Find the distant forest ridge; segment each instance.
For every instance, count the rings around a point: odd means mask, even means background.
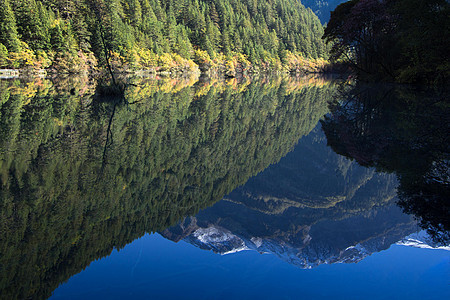
[[[311,9],[304,6],[296,0],[69,0],[0,0],[0,68],[45,69],[56,72],[71,73],[89,72],[109,63],[116,71],[144,70],[182,72],[192,70],[217,70],[232,74],[236,72],[268,70],[314,70],[327,58],[328,48],[322,39],[323,29],[321,22]]]

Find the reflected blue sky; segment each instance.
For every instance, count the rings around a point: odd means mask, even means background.
[[[322,265],[314,269],[304,270],[288,264],[273,255],[259,253],[255,251],[247,251],[226,255],[215,254],[211,251],[205,251],[183,241],[176,243],[165,239],[158,234],[147,234],[119,251],[115,250],[109,257],[94,262],[82,272],[74,276],[66,283],[56,289],[51,299],[171,299],[175,298],[192,299],[328,299],[448,299],[450,295],[450,257],[447,250],[439,250],[423,249],[394,245],[387,250],[376,253],[355,264],[344,264]]]

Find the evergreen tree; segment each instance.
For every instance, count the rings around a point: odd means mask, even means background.
[[[56,51],[61,53],[67,51],[67,46],[64,40],[63,31],[60,25],[61,21],[59,18],[55,23],[53,27],[51,29],[51,42],[52,48]]]
[[[0,41],[9,51],[16,52],[20,51],[20,41],[18,36],[16,22],[15,17],[10,5],[9,0],[0,0]]]
[[[140,0],[131,0],[129,3],[127,11],[127,15],[131,24],[136,27],[138,27],[141,25],[142,21],[142,12],[141,5],[139,1]]]
[[[8,52],[6,47],[1,43],[0,44],[0,68],[2,67],[6,67],[8,64]]]
[[[45,19],[48,15],[43,13],[46,9],[41,2],[37,2],[34,0],[15,0],[15,6],[16,18],[18,27],[18,31],[21,36],[22,40],[29,44],[33,50],[43,49],[44,50],[49,49],[50,43],[50,36],[48,32],[49,28],[45,26],[48,24]]]

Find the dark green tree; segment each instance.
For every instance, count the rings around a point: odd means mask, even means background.
[[[20,49],[20,42],[17,30],[16,22],[14,14],[11,8],[9,0],[0,0],[0,42],[9,50],[7,51],[18,52]]]
[[[48,16],[46,9],[40,1],[32,0],[15,0],[15,9],[18,31],[21,36],[21,39],[30,45],[34,51],[39,49],[46,50],[50,48],[50,41],[49,28],[47,27],[48,23],[46,19]]]

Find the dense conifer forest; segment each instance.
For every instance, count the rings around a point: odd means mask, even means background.
[[[0,0],[0,68],[43,69],[60,73],[76,73],[96,70],[98,66],[104,66],[108,63],[117,71],[143,70],[181,72],[188,70],[219,70],[232,74],[245,71],[314,69],[318,64],[317,60],[327,58],[327,44],[322,40],[323,28],[317,16],[297,0],[102,0]]]

